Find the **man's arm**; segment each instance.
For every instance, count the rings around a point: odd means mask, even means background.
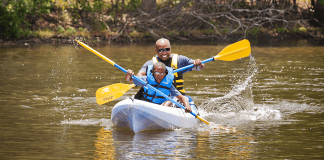
[[[138,77],[145,76],[146,75],[146,71],[142,71],[140,70],[136,76]]]
[[[188,99],[184,96],[172,85],[170,89],[171,95],[171,97],[176,97],[184,104],[185,108],[185,112],[190,113],[192,111],[190,106],[189,103]]]
[[[186,113],[190,113],[192,111],[190,106],[189,103],[188,99],[184,96],[181,94],[176,97],[183,103],[185,107],[185,111]]]
[[[153,61],[152,60],[148,60],[141,68],[137,74],[138,77],[145,76],[146,74],[147,66],[149,65],[153,65]]]
[[[205,65],[201,63],[201,60],[199,59],[194,60],[185,56],[181,55],[179,55],[178,58],[178,69],[181,69],[179,68],[185,67],[189,65],[194,64],[195,66],[195,68],[185,69],[187,70],[181,71],[180,71],[182,74],[186,72],[188,72],[194,70],[203,70],[205,67]]]

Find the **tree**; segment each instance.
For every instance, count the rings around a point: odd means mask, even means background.
[[[156,10],[156,0],[143,0],[142,3],[141,7],[144,12],[150,14],[155,12]]]

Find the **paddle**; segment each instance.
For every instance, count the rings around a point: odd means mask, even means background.
[[[144,85],[147,89],[149,89],[153,90],[163,96],[170,101],[183,109],[185,109],[185,107],[178,103],[174,100],[163,93],[150,85],[145,83],[144,81],[134,75],[133,74],[132,78],[138,81]],[[76,40],[80,45],[92,52],[98,56],[111,64],[121,70],[125,73],[127,73],[127,70],[126,70],[117,64],[101,54],[85,44]],[[196,114],[192,112],[189,113],[191,114],[203,122],[207,124],[209,124],[210,123]]]
[[[251,52],[250,44],[248,40],[246,39],[240,41],[230,45],[224,48],[220,53],[215,56],[208,59],[202,61],[201,63],[205,63],[210,61],[219,60],[227,61],[231,61],[243,58],[249,56]],[[194,67],[194,63],[190,65],[186,66],[179,69],[174,70],[174,73],[178,72]]]
[[[96,91],[96,100],[99,105],[101,105],[105,103],[109,102],[116,99],[120,97],[130,89],[134,87],[136,85],[132,84],[127,84],[118,83],[111,85],[100,88]]]

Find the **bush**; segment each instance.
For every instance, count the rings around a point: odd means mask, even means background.
[[[21,33],[20,27],[21,28],[25,28],[32,25],[27,21],[26,22],[26,17],[29,16],[36,15],[34,14],[48,13],[51,8],[51,4],[50,1],[52,0],[35,0],[27,2],[24,0],[18,0],[16,1],[8,1],[7,0],[5,4],[0,3],[0,38],[19,38]]]
[[[21,24],[21,20],[19,19],[15,13],[12,13],[12,14],[6,9],[8,8],[1,5],[0,6],[0,38],[8,38],[6,37],[16,38],[19,30],[19,25]]]
[[[27,28],[28,29],[20,29],[17,34],[18,38],[23,37],[29,37],[37,35],[36,34],[36,33]]]
[[[73,36],[75,35],[76,31],[74,28],[69,28],[65,31],[64,35],[68,37]]]

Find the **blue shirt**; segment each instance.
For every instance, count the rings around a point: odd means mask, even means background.
[[[178,68],[176,69],[179,69],[186,66],[193,64],[194,60],[187,57],[186,56],[178,55]],[[148,64],[149,65],[153,65],[153,63],[152,59],[150,60],[148,60],[142,67],[139,71],[141,71],[146,72]],[[195,70],[200,70],[195,68],[194,68],[191,68],[178,72],[179,74],[183,74],[190,71]],[[172,57],[172,55],[169,56]],[[158,56],[157,58],[159,59]]]
[[[175,97],[181,94],[176,88],[172,85],[170,89],[171,94],[171,98]],[[133,83],[137,86],[142,86],[143,88],[144,84],[141,83],[135,79],[133,79]],[[137,77],[139,78],[145,82],[146,84],[147,82],[147,76],[140,76],[142,77]]]

